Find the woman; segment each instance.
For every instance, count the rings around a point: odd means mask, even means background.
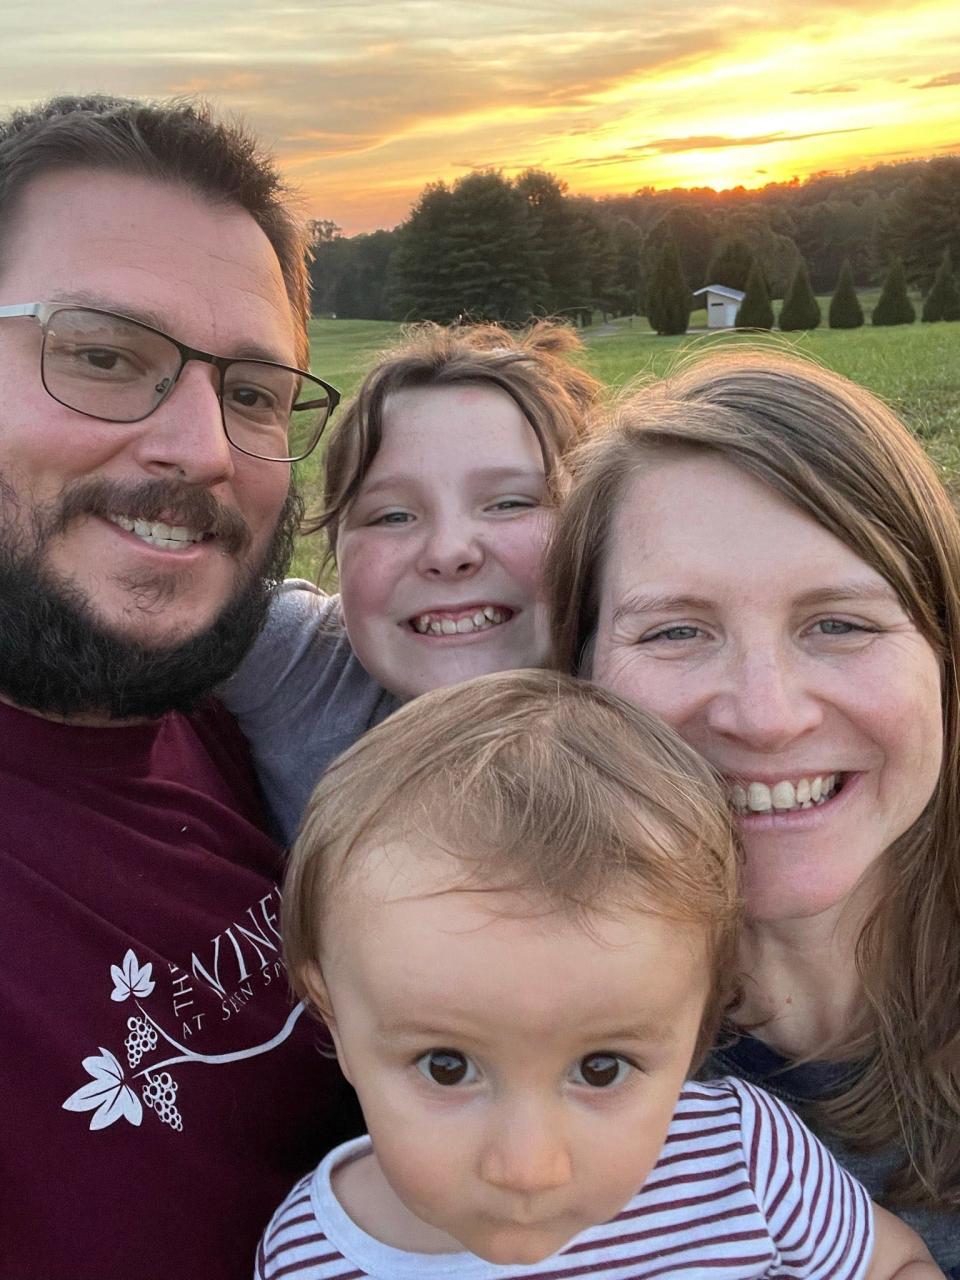
[[[941,1265],[960,1277],[960,784],[957,665],[960,648],[960,524],[929,460],[894,414],[867,392],[839,376],[785,355],[737,351],[709,357],[625,400],[607,428],[582,445],[572,460],[574,484],[547,563],[558,665],[586,675],[662,715],[723,774],[740,821],[748,924],[741,948],[745,993],[734,1019],[744,1032],[715,1054],[716,1068],[760,1082],[800,1108],[871,1190],[917,1228]]]

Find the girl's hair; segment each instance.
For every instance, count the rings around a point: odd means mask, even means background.
[[[559,460],[582,433],[587,415],[597,398],[601,384],[569,358],[582,350],[581,342],[569,325],[543,320],[520,334],[492,324],[463,325],[447,328],[428,323],[414,328],[402,343],[384,353],[345,408],[331,432],[325,458],[324,510],[304,523],[304,532],[326,531],[330,558],[335,558],[338,531],[345,512],[359,490],[382,442],[385,403],[391,394],[403,390],[469,384],[499,388],[513,399],[539,440],[548,479],[555,494]]]
[[[821,1107],[829,1128],[854,1145],[867,1149],[895,1141],[906,1154],[890,1190],[898,1202],[960,1208],[960,720],[958,716],[958,651],[960,647],[960,522],[931,462],[895,414],[868,391],[820,367],[788,355],[739,350],[701,358],[672,377],[635,392],[621,403],[609,423],[569,459],[572,490],[546,561],[545,578],[552,599],[555,658],[560,669],[578,671],[597,627],[599,588],[612,522],[629,480],[660,454],[692,450],[712,452],[774,489],[825,528],[886,579],[941,661],[944,758],[939,785],[921,817],[884,854],[878,866],[885,886],[857,941],[856,963],[866,999],[863,1020],[835,1051],[865,1063],[848,1087]]]
[[[605,690],[555,673],[521,670],[490,675],[421,696],[365,735],[329,768],[311,798],[287,869],[283,897],[283,936],[287,966],[296,991],[305,996],[304,966],[322,963],[324,921],[375,841],[389,836],[444,849],[456,873],[449,888],[514,892],[531,901],[531,914],[554,909],[589,924],[591,917],[633,910],[649,911],[702,928],[711,981],[696,1051],[696,1062],[706,1052],[735,993],[734,968],[738,915],[736,855],[724,792],[708,765],[666,725]]]

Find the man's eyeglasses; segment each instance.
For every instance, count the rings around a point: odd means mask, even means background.
[[[336,389],[306,371],[265,360],[222,357],[187,346],[159,330],[114,312],[68,304],[34,303],[0,307],[0,317],[35,317],[42,331],[41,378],[45,390],[57,402],[84,415],[116,423],[140,422],[150,416],[172,391],[187,362],[195,359],[213,366],[219,374],[218,393],[224,430],[229,443],[244,454],[267,460],[296,463],[313,451],[340,396]]]

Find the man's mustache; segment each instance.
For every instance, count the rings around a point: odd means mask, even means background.
[[[123,482],[93,477],[75,482],[64,492],[43,530],[44,538],[62,533],[75,518],[88,515],[104,518],[118,515],[151,522],[162,520],[170,525],[182,526],[217,538],[220,548],[227,554],[236,555],[246,550],[252,540],[249,526],[239,513],[219,502],[207,489],[174,480],[146,480],[132,486]]]

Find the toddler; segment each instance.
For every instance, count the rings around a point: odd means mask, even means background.
[[[290,581],[279,587],[265,631],[238,673],[219,690],[251,744],[263,788],[285,843],[293,839],[301,812],[322,769],[364,731],[411,697],[482,673],[545,664],[549,648],[547,609],[540,587],[541,558],[562,476],[562,457],[581,432],[600,385],[568,358],[581,344],[568,327],[543,322],[519,337],[497,326],[422,327],[374,367],[332,432],[326,454],[325,510],[309,527],[325,531],[339,574],[341,595],[329,597],[306,582]]]
[[[810,1277],[927,1280],[940,1275],[919,1239],[899,1220],[872,1205],[867,1195],[781,1102],[734,1078],[699,1084],[690,1080],[731,1002],[738,914],[736,859],[723,794],[708,768],[667,726],[596,687],[545,671],[494,674],[419,698],[365,736],[327,772],[313,796],[289,864],[282,915],[286,958],[296,989],[324,1016],[344,1072],[358,1091],[370,1134],[336,1149],[293,1189],[264,1234],[257,1261],[258,1280],[565,1277]]]

